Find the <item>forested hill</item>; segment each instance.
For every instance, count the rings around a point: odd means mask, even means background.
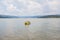
[[[14,16],[6,15],[0,15],[0,18],[18,18],[18,16]]]
[[[47,15],[45,16],[40,16],[37,18],[60,18],[60,15]]]

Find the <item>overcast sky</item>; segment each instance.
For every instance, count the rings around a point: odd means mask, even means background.
[[[5,15],[11,15],[24,16],[29,16],[42,15],[54,15],[52,14],[56,15],[54,14],[60,14],[60,0],[0,0],[0,14]]]

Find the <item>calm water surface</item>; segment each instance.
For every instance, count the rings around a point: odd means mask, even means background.
[[[60,18],[39,18],[41,19],[35,18],[19,18],[13,19],[9,18],[11,19],[5,18],[7,19],[0,19],[0,40],[60,40]],[[28,26],[30,27],[27,27],[29,28],[25,27],[24,22],[26,21],[30,21],[31,23],[32,24]]]

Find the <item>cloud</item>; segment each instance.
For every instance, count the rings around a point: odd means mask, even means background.
[[[38,15],[40,13],[42,12],[42,7],[41,4],[38,3],[31,0],[4,0],[2,1],[2,4],[4,4],[6,6],[6,9],[4,14],[6,13],[6,14],[14,14],[14,15],[17,14],[18,15],[28,16],[28,15],[36,15],[36,14]],[[14,11],[16,11],[14,12]],[[21,5],[22,4],[22,5]],[[16,12],[16,13],[15,13]],[[3,13],[2,13],[3,14]]]
[[[49,2],[48,2],[50,9],[55,10],[59,9],[58,8],[58,3],[59,5],[58,1],[54,1],[56,0]]]
[[[8,11],[12,11],[16,10],[16,7],[14,5],[10,4],[7,8]]]
[[[60,14],[60,10],[59,12],[60,8],[60,1],[58,0],[2,0],[0,3],[1,4],[0,7],[0,14],[8,15],[12,15],[23,16],[27,16],[40,15],[47,15],[52,14],[50,15],[55,14]],[[2,11],[1,12],[1,10],[2,10]]]
[[[42,8],[41,4],[38,3],[30,0],[27,1],[27,0],[23,1],[18,1],[21,2],[22,2],[24,7],[23,7],[20,9],[24,12],[21,14],[28,15],[36,15],[36,12],[38,15],[38,11],[40,14],[42,12]]]
[[[60,3],[59,0],[51,0],[53,1],[48,1],[48,4],[50,12],[48,13],[55,14],[60,14],[56,11],[59,11],[60,9],[59,10],[60,6],[59,8]]]
[[[60,1],[58,0],[46,0],[46,3],[43,4],[43,11],[42,15],[57,15],[55,14],[59,15],[60,14],[59,9],[60,11]]]

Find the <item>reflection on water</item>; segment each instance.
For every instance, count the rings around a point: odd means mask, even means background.
[[[0,40],[60,40],[60,18],[44,18],[46,19],[42,18],[38,19],[39,18],[22,18],[24,19],[20,18],[16,18],[18,19],[0,19]],[[30,21],[31,23],[31,25],[27,28],[25,27],[24,22],[26,21]]]

